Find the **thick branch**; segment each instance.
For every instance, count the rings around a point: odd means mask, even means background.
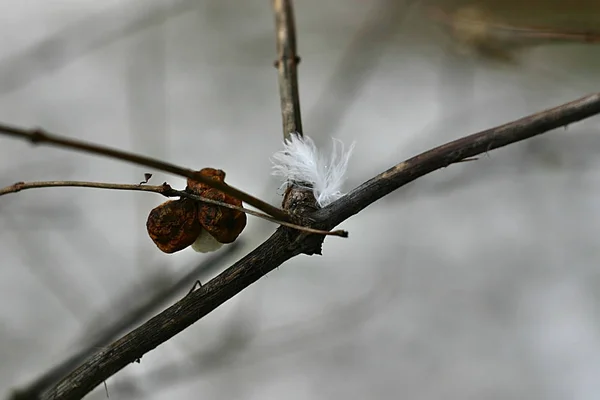
[[[297,132],[301,135],[303,134],[300,110],[300,106],[297,73],[297,65],[300,59],[297,54],[295,27],[292,0],[273,0],[273,7],[275,16],[276,34],[277,60],[275,64],[278,70],[278,77],[281,105],[284,139],[289,139],[291,133]]]
[[[467,136],[432,149],[400,163],[366,182],[335,202],[320,210],[314,215],[315,219],[328,222],[323,227],[333,227],[395,190],[427,174],[451,164],[459,162],[482,153],[533,137],[554,129],[568,125],[600,113],[600,92],[517,120],[500,126]]]
[[[202,287],[127,335],[90,357],[79,367],[41,397],[45,400],[56,399],[79,399],[113,374],[197,321],[287,260],[301,253],[311,254],[318,252],[323,236],[299,234],[281,226],[269,239],[241,260]],[[555,108],[479,133],[448,143],[403,162],[368,181],[344,197],[310,216],[320,226],[335,226],[392,191],[430,172],[484,152],[526,139],[600,113],[600,94],[595,94]]]
[[[113,322],[108,326],[104,326],[101,332],[97,334],[95,339],[82,349],[52,368],[23,388],[15,391],[12,395],[11,400],[29,400],[39,398],[42,392],[82,363],[85,359],[93,354],[100,348],[107,345],[126,329],[137,323],[162,304],[166,299],[190,286],[190,283],[199,278],[199,273],[211,269],[220,264],[235,251],[240,248],[240,243],[235,242],[226,248],[210,257],[182,276],[175,282],[159,291],[153,296]]]
[[[310,249],[310,241],[296,242],[299,246],[291,242],[288,228],[279,228],[270,238],[249,254],[209,282],[130,333],[108,346],[98,351],[54,387],[40,397],[44,400],[69,400],[80,399],[94,388],[127,365],[140,359],[145,354],[174,336],[200,319],[287,260]]]
[[[208,178],[193,170],[151,158],[115,149],[94,144],[58,136],[39,130],[28,130],[11,126],[0,124],[0,134],[2,134],[26,140],[34,144],[45,144],[72,149],[130,162],[136,164],[153,168],[185,177],[190,178],[224,192],[280,220],[290,222],[289,215],[284,211],[229,185]]]

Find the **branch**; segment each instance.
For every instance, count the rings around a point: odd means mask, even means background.
[[[314,229],[309,227],[297,225],[289,222],[281,221],[266,214],[258,212],[242,207],[192,194],[187,192],[174,189],[166,183],[162,185],[128,184],[121,184],[97,182],[79,181],[40,181],[36,182],[18,182],[14,184],[0,189],[0,196],[21,191],[26,189],[56,187],[82,187],[103,189],[116,190],[142,191],[147,192],[157,193],[167,197],[183,197],[202,202],[232,209],[281,225],[304,232],[329,236],[348,237],[348,232],[343,230],[329,231]]]
[[[278,83],[280,95],[284,142],[291,141],[291,134],[303,135],[301,120],[297,73],[297,65],[301,59],[297,56],[295,25],[292,0],[273,0],[272,5],[275,18],[277,58],[275,65],[278,70]],[[283,201],[283,209],[289,211],[289,208],[295,208],[297,212],[294,217],[302,219],[317,208],[316,200],[311,189],[307,189],[305,185],[298,185],[294,182],[289,182]],[[303,203],[303,207],[297,206]]]
[[[155,309],[169,297],[187,287],[197,278],[199,273],[213,268],[221,263],[227,257],[241,246],[235,241],[232,245],[205,260],[168,287],[161,290],[145,302],[139,305],[109,325],[104,327],[91,343],[48,371],[25,387],[14,391],[11,395],[11,400],[26,400],[39,398],[42,392],[72,370],[88,357],[114,339],[121,332],[136,323],[142,318]]]
[[[148,157],[115,149],[47,133],[39,129],[33,130],[28,130],[11,126],[0,124],[0,134],[23,139],[29,141],[33,144],[45,144],[77,150],[84,152],[121,160],[175,174],[198,181],[228,194],[282,221],[290,222],[290,217],[286,212],[227,184],[212,180],[193,170]]]
[[[172,193],[173,189],[167,184],[165,184],[158,186],[139,184],[122,184],[84,181],[38,181],[34,182],[18,182],[14,184],[0,189],[0,196],[19,192],[23,190],[38,188],[63,187],[80,187],[115,190],[142,191],[157,193],[161,194],[167,197],[175,196]]]
[[[275,65],[278,70],[278,77],[282,115],[284,140],[290,139],[290,134],[296,132],[302,135],[303,133],[300,110],[300,106],[297,73],[297,65],[301,59],[297,56],[295,27],[292,0],[273,0],[273,8],[275,16],[277,58]]]
[[[62,380],[39,398],[43,400],[70,400],[79,399],[127,365],[141,359],[143,355],[171,338],[200,319],[287,260],[301,253],[310,251],[312,247],[311,240],[291,242],[288,228],[279,228],[270,238],[249,254],[216,277],[141,326],[115,342],[99,350]]]
[[[44,400],[59,399],[64,400],[79,399],[125,366],[139,359],[146,353],[172,337],[203,317],[287,260],[300,254],[315,254],[323,237],[312,235],[293,236],[287,228],[280,227],[270,238],[249,254],[209,282],[135,330],[90,357],[81,365],[40,398]],[[526,139],[600,113],[600,94],[594,94],[564,105],[479,133],[445,144],[401,163],[366,182],[344,197],[312,215],[318,225],[335,226],[392,191],[430,172],[484,152]]]
[[[300,254],[319,254],[324,236],[294,231],[286,227],[279,227],[273,235],[257,248],[203,286],[120,339],[98,351],[41,396],[42,400],[59,399],[68,400],[81,398],[107,379],[132,362],[139,361],[142,356],[182,331],[286,261]],[[519,141],[585,118],[600,112],[600,94],[596,94],[521,120],[451,142],[403,162],[368,181],[344,197],[321,210],[308,214],[306,204],[295,200],[303,200],[301,191],[296,188],[289,192],[294,201],[287,202],[285,208],[290,214],[314,221],[317,227],[333,227],[394,190],[428,173],[487,151]],[[296,69],[297,61],[291,0],[273,0],[277,30],[278,67],[283,120],[284,138],[292,132],[302,132],[300,118]],[[48,143],[121,159],[174,173],[203,182],[202,176],[191,170],[132,154],[53,136],[39,131],[30,132],[0,125],[0,131],[38,143]],[[287,220],[288,214],[269,205],[267,211],[235,193],[226,192],[282,220]],[[220,186],[211,181],[211,186],[224,191]]]
[[[458,139],[420,154],[395,166],[367,181],[343,197],[315,213],[314,219],[328,222],[321,227],[333,227],[395,190],[427,174],[455,163],[464,161],[479,154],[530,138],[590,117],[600,113],[600,93],[596,93],[562,105],[517,120],[506,124]]]

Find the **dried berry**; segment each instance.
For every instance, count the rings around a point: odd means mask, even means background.
[[[197,172],[205,177],[223,183],[226,175],[224,171],[219,169],[209,168],[205,168]],[[202,192],[212,187],[202,183],[194,180],[188,177],[187,182],[187,186],[186,190],[197,195],[202,196]]]
[[[230,243],[236,240],[245,227],[247,219],[245,213],[227,208],[205,203],[198,203],[198,221],[206,231],[212,235],[215,239],[221,243]],[[241,207],[243,203],[239,200],[207,185],[188,178],[186,190],[203,197]],[[207,168],[203,168],[199,173],[214,180],[224,183],[225,176],[225,172],[219,169]]]
[[[181,250],[191,245],[197,239],[201,232],[202,228],[197,218],[197,207],[196,202],[188,199],[166,201],[155,208],[150,213],[146,224],[148,233],[150,237],[160,250],[166,253],[173,253]]]
[[[212,205],[213,204],[200,203],[198,206],[198,220],[202,227],[218,241],[222,243],[233,243],[245,227],[247,219],[245,213],[225,207]],[[203,197],[241,207],[242,203],[241,201],[215,189],[207,189],[202,194]]]

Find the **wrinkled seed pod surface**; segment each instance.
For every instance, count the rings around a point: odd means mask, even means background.
[[[246,226],[247,218],[245,213],[230,209],[209,204],[198,203],[198,221],[204,228],[208,232],[217,240],[222,243],[231,243],[236,239]],[[188,178],[186,190],[197,195],[211,199],[227,203],[241,207],[243,202],[211,187]],[[205,168],[197,172],[207,177],[223,183],[226,175],[223,170],[211,168]]]
[[[204,168],[197,172],[206,177],[223,183],[226,175],[224,171],[219,169],[209,168]],[[201,196],[204,191],[211,188],[211,187],[202,183],[195,181],[189,177],[187,180],[187,190],[193,193]]]
[[[200,203],[198,206],[198,222],[216,239],[222,243],[232,243],[245,228],[247,219],[245,213],[227,208],[213,205]],[[215,200],[241,207],[243,202],[215,189],[207,189],[201,195],[211,200]]]
[[[155,208],[149,214],[146,225],[149,236],[160,250],[166,253],[173,253],[181,250],[191,245],[199,237],[202,227],[197,218],[197,207],[194,201],[188,199],[168,200]]]

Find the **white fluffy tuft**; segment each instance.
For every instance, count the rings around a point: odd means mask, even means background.
[[[292,181],[300,184],[305,183],[312,187],[314,195],[320,207],[326,206],[344,195],[341,191],[349,159],[354,148],[354,142],[346,152],[343,143],[339,140],[333,138],[333,147],[329,159],[319,153],[313,140],[306,136],[302,136],[296,133],[292,133],[289,140],[284,141],[284,149],[275,153],[272,160],[273,164],[273,175],[283,177],[285,181],[282,187],[286,186]]]
[[[193,244],[191,246],[194,251],[204,253],[212,252],[217,250],[221,248],[223,244],[219,242],[209,233],[204,229],[202,229],[200,234]]]

